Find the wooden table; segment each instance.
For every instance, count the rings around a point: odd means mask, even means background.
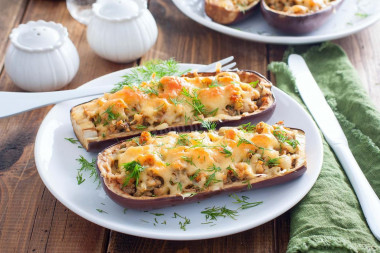
[[[38,175],[34,159],[34,143],[36,134],[41,122],[51,107],[47,107],[0,120],[0,252],[151,252],[285,252],[289,238],[289,212],[263,225],[241,233],[214,239],[195,241],[170,241],[146,239],[111,231],[87,221],[68,209],[55,199],[45,186]],[[5,52],[9,41],[8,36],[12,28],[29,21],[41,19],[61,23],[68,28],[70,37],[78,50],[81,62],[79,70],[73,81],[65,88],[71,89],[102,75],[136,65],[153,58],[167,59],[172,57],[181,62],[206,64],[234,54],[239,69],[254,69],[271,77],[267,71],[267,64],[281,59],[286,46],[263,44],[240,40],[215,32],[196,23],[185,16],[168,0],[151,0],[149,8],[155,18],[159,28],[159,36],[156,44],[147,54],[137,61],[129,64],[115,64],[100,58],[90,49],[86,39],[86,27],[70,17],[64,1],[32,0],[0,0],[0,91],[21,91],[12,82],[5,72],[4,67]],[[344,48],[360,76],[363,83],[376,107],[380,110],[380,49],[380,22],[355,35],[335,41]]]

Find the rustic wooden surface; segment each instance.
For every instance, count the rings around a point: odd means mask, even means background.
[[[47,107],[0,120],[0,252],[157,252],[285,252],[289,238],[289,212],[259,227],[237,234],[214,239],[194,241],[170,241],[146,239],[111,231],[87,221],[69,210],[53,197],[43,184],[37,172],[34,160],[34,142],[39,125],[51,107]],[[42,19],[61,23],[68,28],[69,34],[79,53],[81,62],[79,71],[74,79],[66,88],[74,88],[99,76],[135,65],[153,58],[167,59],[173,57],[179,61],[193,63],[208,63],[230,55],[234,55],[239,67],[247,69],[254,69],[271,77],[267,72],[266,67],[269,62],[281,59],[286,46],[268,45],[235,39],[210,30],[186,18],[169,0],[151,0],[149,8],[156,19],[159,29],[158,41],[147,54],[136,62],[125,64],[115,64],[100,58],[91,51],[86,40],[86,27],[73,20],[66,9],[65,1],[31,0],[0,0],[0,91],[21,91],[11,81],[4,70],[4,59],[6,48],[9,43],[8,36],[12,28],[29,21]],[[378,47],[380,43],[380,22],[350,37],[334,41],[344,48],[360,76],[363,83],[376,107],[380,110],[380,51]]]

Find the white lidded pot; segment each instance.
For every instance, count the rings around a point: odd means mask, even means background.
[[[151,13],[147,8],[147,4],[145,0],[99,0],[92,6],[93,15],[89,23],[87,30],[87,39],[91,48],[101,57],[114,62],[123,63],[134,61],[143,55],[153,46],[157,39],[158,31],[156,23]]]
[[[63,87],[69,83],[77,73],[79,66],[79,56],[75,47],[69,38],[67,29],[60,24],[41,20],[37,21],[31,21],[18,27],[13,29],[10,35],[10,45],[7,50],[5,60],[5,70],[15,85],[24,90],[37,92],[57,90]]]

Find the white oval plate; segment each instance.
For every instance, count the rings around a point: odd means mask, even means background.
[[[133,235],[150,238],[172,240],[190,240],[212,238],[232,234],[253,228],[273,219],[287,211],[302,199],[312,187],[320,173],[323,157],[321,137],[314,122],[304,109],[291,98],[277,88],[272,88],[277,99],[277,106],[273,115],[268,122],[272,124],[278,121],[283,120],[287,126],[302,129],[306,132],[307,146],[307,170],[304,175],[297,179],[282,185],[239,193],[238,196],[249,196],[249,202],[258,201],[264,201],[259,206],[239,211],[236,219],[227,218],[220,218],[212,223],[202,224],[206,222],[205,215],[200,212],[209,207],[225,206],[230,209],[236,209],[240,206],[233,203],[234,199],[225,194],[204,200],[199,203],[188,204],[146,212],[133,210],[126,210],[112,201],[98,184],[89,177],[89,173],[84,173],[85,182],[79,185],[76,180],[77,170],[80,166],[76,160],[82,154],[88,161],[96,157],[97,153],[88,153],[82,148],[78,148],[78,144],[73,144],[63,138],[75,138],[70,121],[70,110],[73,106],[93,99],[89,97],[64,102],[54,106],[44,119],[37,134],[35,145],[35,159],[38,171],[42,180],[51,193],[65,206],[82,217],[94,223],[112,230]],[[97,86],[116,83],[122,80],[121,76],[126,74],[128,70],[122,70],[101,77],[89,82],[82,86]],[[180,64],[183,69],[195,68],[200,65]],[[185,231],[180,227],[185,221],[184,216],[191,222],[185,226]]]
[[[260,42],[278,44],[305,44],[337,39],[351,35],[371,25],[380,19],[380,1],[374,0],[345,0],[337,12],[322,26],[316,31],[306,34],[298,36],[290,36],[275,29],[268,25],[261,14],[259,5],[251,17],[239,23],[230,26],[222,25],[212,21],[205,13],[204,8],[204,0],[172,0],[177,7],[187,16],[200,24],[216,31],[242,39]]]

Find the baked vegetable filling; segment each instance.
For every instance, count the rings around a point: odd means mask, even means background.
[[[140,137],[133,138],[103,151],[98,159],[98,166],[101,174],[108,186],[121,194],[125,194],[135,197],[145,196],[150,197],[170,196],[177,195],[188,196],[207,191],[216,191],[237,183],[246,184],[248,188],[253,183],[285,175],[292,172],[305,163],[305,137],[302,131],[284,127],[281,122],[272,126],[261,122],[256,125],[246,124],[239,127],[224,127],[218,130],[212,130],[201,132],[178,133],[172,132],[162,136],[153,136],[148,132],[143,132]]]
[[[289,14],[303,14],[312,13],[323,9],[327,7],[330,3],[336,1],[334,0],[265,0],[268,6],[273,9],[278,11],[285,12]]]
[[[89,137],[104,137],[123,132],[158,130],[177,125],[189,125],[196,121],[201,121],[205,119],[214,120],[221,120],[233,116],[239,116],[254,112],[269,103],[268,97],[272,96],[270,82],[266,82],[262,79],[246,83],[242,81],[236,72],[222,72],[212,76],[199,76],[195,74],[191,77],[166,76],[157,81],[144,82],[137,86],[127,86],[114,93],[107,93],[102,97],[73,108],[72,113],[72,119],[78,129],[90,129],[94,130]]]

